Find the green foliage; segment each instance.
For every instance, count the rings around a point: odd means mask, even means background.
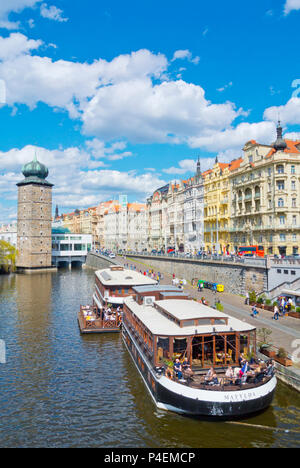
[[[265,304],[269,306],[271,305],[271,300],[270,299],[266,299]]]
[[[276,301],[275,300],[272,304],[273,307],[277,306],[278,308],[278,302]]]
[[[260,346],[265,345],[271,346],[270,336],[272,335],[272,330],[266,328],[262,328],[257,330],[257,340],[260,345]]]
[[[251,291],[250,293],[249,291],[249,301],[252,302],[256,302],[256,295],[255,291]]]
[[[223,312],[224,308],[224,306],[219,302],[217,302],[216,305],[216,310],[217,310],[221,312]]]
[[[0,269],[2,269],[6,272],[11,271],[15,271],[16,267],[17,252],[16,248],[9,243],[3,240],[0,240]]]
[[[174,364],[175,363],[171,360],[169,360],[163,357],[162,359],[161,359],[164,364],[168,367],[173,368]]]
[[[288,355],[286,350],[285,349],[281,347],[281,349],[280,347],[277,353],[277,357],[280,358],[284,359],[287,358]]]
[[[297,307],[296,310],[296,312],[300,313],[300,307]]]

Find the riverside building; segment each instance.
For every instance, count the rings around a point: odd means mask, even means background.
[[[264,247],[265,254],[275,255],[294,255],[299,253],[300,229],[300,210],[299,206],[300,188],[300,141],[294,141],[282,138],[282,128],[279,122],[277,129],[277,140],[271,145],[260,144],[253,140],[247,142],[244,148],[244,158],[240,165],[232,170],[229,177],[230,183],[231,209],[231,242],[236,251],[239,245],[260,245]]]
[[[196,176],[189,178],[185,185],[184,192],[184,246],[186,251],[192,253],[196,253],[204,248],[204,224],[203,220],[204,206],[204,180],[201,173],[200,161],[198,158]]]
[[[217,157],[215,163],[212,169],[208,170],[203,173],[204,181],[204,241],[206,251],[214,253],[226,253],[231,251],[230,234],[231,207],[230,200],[230,191],[229,176],[235,169],[239,167],[242,161],[241,157],[228,163],[219,163]]]

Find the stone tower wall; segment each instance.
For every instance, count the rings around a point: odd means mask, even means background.
[[[17,240],[19,252],[17,266],[20,268],[26,268],[30,269],[37,268],[44,268],[51,267],[52,261],[52,240],[51,236],[52,228],[52,187],[38,184],[27,184],[18,187],[18,225]]]

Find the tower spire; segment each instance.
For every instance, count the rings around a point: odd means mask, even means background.
[[[282,151],[287,148],[287,145],[282,135],[282,129],[280,120],[278,120],[277,131],[277,138],[273,146],[276,151],[282,150]]]

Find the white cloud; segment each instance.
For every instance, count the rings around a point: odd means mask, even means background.
[[[286,133],[284,134],[284,138],[287,139],[298,141],[300,140],[300,132],[289,132],[291,133]]]
[[[217,91],[221,92],[225,91],[225,90],[233,85],[232,81],[231,83],[230,81],[229,83],[220,88],[217,89]]]
[[[286,2],[284,6],[284,11],[285,15],[288,15],[291,11],[296,10],[300,10],[300,0],[286,0]]]
[[[42,17],[52,20],[60,22],[67,22],[69,18],[65,18],[61,15],[63,15],[63,11],[55,6],[49,6],[45,3],[43,3],[40,8],[40,13]]]
[[[187,49],[183,50],[176,50],[171,61],[180,60],[186,59],[187,60],[192,63],[197,64],[199,63],[200,59],[199,55],[193,58],[193,57],[192,53]]]
[[[42,45],[42,41],[38,40],[30,40],[22,34],[18,33],[13,33],[7,38],[0,37],[0,61],[7,61],[12,59],[16,59],[19,56],[28,54],[30,51],[38,49]]]
[[[150,79],[138,79],[119,83],[108,87],[101,87],[86,105],[82,116],[84,132],[89,135],[95,135],[104,139],[111,139],[121,137],[136,142],[185,142],[188,137],[196,136],[202,133],[204,129],[210,129],[221,130],[227,127],[239,114],[233,103],[214,104],[206,100],[204,90],[199,86],[185,82],[181,80],[166,82],[154,85]]]
[[[186,159],[179,161],[178,165],[180,166],[178,167],[171,167],[167,169],[163,169],[163,172],[169,174],[184,174],[188,172],[195,172],[196,170],[196,161],[192,159]]]
[[[266,109],[264,113],[264,118],[276,122],[278,119],[285,124],[300,124],[300,98],[293,97],[284,105],[278,106],[274,106]]]
[[[0,5],[0,27],[8,29],[19,29],[19,22],[13,22],[9,20],[9,16],[11,12],[19,13],[26,8],[32,8],[42,0],[1,0]]]
[[[199,137],[190,138],[188,141],[189,145],[194,148],[204,148],[209,151],[217,151],[234,150],[238,151],[243,147],[246,142],[252,139],[268,144],[274,140],[274,135],[276,134],[274,122],[265,121],[251,124],[251,123],[244,122],[239,124],[234,128],[232,127],[220,132],[215,131],[213,132],[207,132],[207,134]]]

